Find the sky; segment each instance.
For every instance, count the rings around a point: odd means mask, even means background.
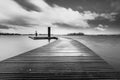
[[[120,34],[120,0],[0,0],[0,32],[9,33],[34,33],[36,30],[40,33],[47,33],[47,27],[52,27],[52,33],[55,34],[64,34],[76,32],[82,32],[86,34]]]

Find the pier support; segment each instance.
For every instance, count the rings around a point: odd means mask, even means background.
[[[48,40],[50,43],[51,37],[51,27],[48,27]]]

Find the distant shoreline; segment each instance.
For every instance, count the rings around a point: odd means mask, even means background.
[[[51,35],[60,36],[120,36],[120,34],[87,34],[81,35],[77,35],[71,34],[73,35],[69,34],[70,35],[66,34],[53,34]],[[0,33],[0,35],[6,36],[4,35],[8,36],[8,35],[12,36],[16,35],[23,36],[34,36],[36,34],[25,34],[13,33]],[[46,34],[37,34],[40,35],[48,35]]]

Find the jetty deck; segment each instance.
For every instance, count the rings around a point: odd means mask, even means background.
[[[61,38],[57,40],[56,41],[44,46],[30,51],[14,57],[8,59],[1,62],[0,63],[0,80],[66,80],[64,79],[69,80],[120,80],[119,76],[120,74],[113,69],[109,64],[95,53],[87,47],[81,43],[72,39],[66,38]]]

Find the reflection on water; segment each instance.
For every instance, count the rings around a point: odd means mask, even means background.
[[[49,43],[48,42],[47,40],[33,40],[29,38],[27,37],[29,36],[0,36],[0,61],[6,59],[10,57],[16,56],[17,55],[28,51],[34,49],[38,47],[40,47]]]

